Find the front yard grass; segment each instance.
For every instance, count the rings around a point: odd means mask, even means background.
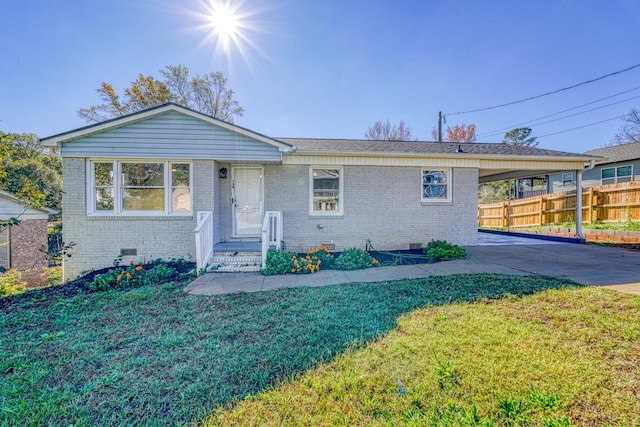
[[[582,288],[564,280],[532,276],[462,275],[372,284],[359,284],[206,297],[183,294],[184,283],[144,286],[136,289],[51,297],[46,289],[7,300],[0,308],[0,425],[176,425],[203,421],[213,425],[331,425],[404,424],[463,425],[455,419],[477,420],[502,425],[518,425],[526,416],[531,425],[572,422],[576,425],[632,425],[640,423],[638,402],[640,398],[640,325],[637,321],[640,298],[594,288]]]

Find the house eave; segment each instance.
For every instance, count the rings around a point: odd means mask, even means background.
[[[373,152],[318,150],[310,151],[298,150],[291,154],[297,156],[313,156],[322,157],[326,156],[341,157],[374,157],[397,158],[428,158],[449,159],[490,160],[539,161],[570,162],[582,162],[587,163],[592,160],[602,159],[595,156],[580,155],[572,156],[546,156],[524,155],[512,156],[514,155],[486,154],[456,153],[432,153],[410,152]]]

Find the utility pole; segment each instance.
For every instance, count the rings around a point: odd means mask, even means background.
[[[438,142],[442,142],[442,128],[443,116],[441,111],[439,112],[438,123]]]

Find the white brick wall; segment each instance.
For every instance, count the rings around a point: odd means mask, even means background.
[[[477,245],[476,223],[478,174],[476,169],[457,168],[453,170],[453,190],[451,203],[422,204],[421,199],[422,168],[413,167],[344,166],[344,215],[340,217],[309,216],[309,166],[287,165],[265,165],[265,210],[282,210],[284,214],[284,240],[290,250],[304,252],[323,243],[335,243],[337,251],[352,247],[364,248],[368,239],[375,249],[408,249],[410,243],[426,244],[432,239],[445,240],[462,245]],[[196,225],[195,216],[183,217],[86,217],[86,172],[85,159],[65,158],[63,165],[64,183],[63,210],[63,233],[65,243],[75,242],[71,257],[65,260],[65,280],[77,277],[81,272],[110,266],[122,248],[136,248],[139,256],[123,259],[140,261],[176,257],[195,259],[195,244],[193,232]],[[230,179],[219,179],[219,167],[227,167],[231,173],[231,165],[208,161],[193,161],[194,211],[213,209],[216,222],[214,241],[229,241],[231,232]]]
[[[421,199],[421,189],[422,169],[413,167],[390,167],[350,166],[344,167],[344,215],[338,218],[330,217],[310,216],[308,211],[309,199],[309,166],[278,165],[265,167],[266,210],[282,210],[284,214],[284,240],[290,250],[306,251],[322,243],[334,243],[337,251],[351,247],[364,248],[368,239],[375,249],[408,249],[410,243],[427,243],[431,240],[444,240],[461,245],[477,245],[477,169],[453,169],[453,190],[451,203],[422,204]]]
[[[195,259],[195,243],[193,231],[196,225],[195,215],[186,217],[157,216],[153,217],[86,217],[86,172],[85,159],[77,158],[65,158],[63,162],[64,189],[63,204],[63,237],[66,244],[75,243],[71,252],[72,256],[64,260],[64,280],[75,278],[84,271],[103,268],[110,266],[123,248],[136,248],[138,256],[134,257],[127,257],[122,261],[127,262],[131,259],[138,261],[144,261],[160,258],[180,258]],[[193,166],[194,212],[201,210],[212,210],[213,206],[214,189],[217,184],[217,171],[213,161],[193,161]]]

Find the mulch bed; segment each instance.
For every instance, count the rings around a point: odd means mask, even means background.
[[[21,294],[4,297],[0,298],[0,310],[5,311],[12,305],[26,299],[44,303],[49,302],[54,302],[61,298],[71,297],[80,294],[88,293],[87,284],[93,281],[96,276],[106,273],[114,269],[125,268],[128,266],[119,266],[117,267],[109,267],[98,270],[92,271],[81,277],[63,284],[39,289],[30,290]],[[195,268],[195,263],[179,262],[167,262],[167,265],[176,269],[178,275],[187,273]],[[155,263],[144,264],[150,267],[157,264]]]

